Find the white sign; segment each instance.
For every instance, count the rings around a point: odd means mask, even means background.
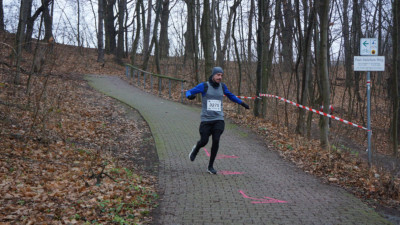
[[[376,38],[361,38],[360,41],[360,55],[364,56],[368,55],[373,56],[377,56],[378,54],[378,39]]]
[[[385,67],[385,57],[383,56],[354,56],[354,71],[384,71]]]

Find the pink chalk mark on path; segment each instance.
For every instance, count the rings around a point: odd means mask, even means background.
[[[264,198],[262,199],[250,197],[245,194],[244,191],[240,190],[239,191],[242,195],[245,198],[255,200],[257,201],[255,201],[250,202],[254,204],[258,204],[275,203],[287,203],[287,201],[280,200],[264,196]]]
[[[236,175],[245,174],[243,172],[239,172],[229,171],[220,171],[217,173],[224,175]]]
[[[232,158],[239,158],[238,156],[230,155],[217,155],[216,159]],[[210,157],[210,153],[206,150],[208,149],[203,148],[205,151],[207,156]]]

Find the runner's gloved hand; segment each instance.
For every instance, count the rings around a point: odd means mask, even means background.
[[[196,98],[196,95],[191,95],[187,97],[189,100],[192,100]]]
[[[250,108],[246,103],[242,102],[240,105],[247,109],[251,109]]]

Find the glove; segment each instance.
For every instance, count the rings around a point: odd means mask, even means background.
[[[196,98],[196,95],[191,95],[187,97],[189,100],[192,100]]]
[[[251,109],[250,108],[246,103],[242,102],[241,105],[242,106],[247,109]]]

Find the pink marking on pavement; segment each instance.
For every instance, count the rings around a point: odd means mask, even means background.
[[[287,201],[280,200],[264,196],[265,197],[261,199],[257,198],[250,197],[245,194],[244,191],[240,190],[239,191],[242,195],[245,198],[255,200],[257,201],[255,201],[250,202],[254,204],[258,204],[275,203],[287,203]]]
[[[236,175],[245,174],[243,172],[239,172],[229,171],[219,171],[218,173],[222,174],[223,175]]]
[[[239,158],[238,156],[230,155],[217,155],[216,159],[232,158]],[[210,157],[210,153],[204,148],[203,148],[205,151],[207,156]]]

